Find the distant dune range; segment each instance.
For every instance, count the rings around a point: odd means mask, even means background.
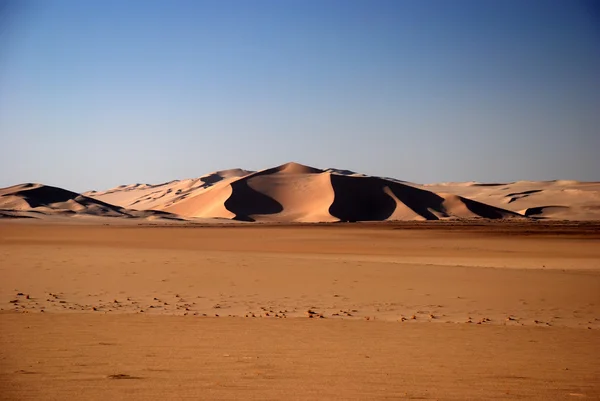
[[[177,180],[157,185],[141,184],[124,185],[102,192],[92,191],[81,194],[40,184],[24,184],[0,189],[0,217],[61,218],[68,216],[87,220],[104,217],[174,221],[178,220],[284,222],[390,221],[464,219],[522,219],[526,217],[565,220],[600,220],[600,183],[571,181],[525,182],[483,184],[474,182],[419,185],[390,178],[374,177],[338,169],[321,170],[295,163],[289,163],[257,172],[238,169],[219,171],[195,179]]]
[[[457,194],[470,199],[513,211],[528,217],[558,220],[600,220],[600,182],[585,182],[561,180],[554,181],[520,181],[509,183],[502,183],[486,184],[473,182],[469,183],[448,183],[421,185],[417,187],[436,192],[441,191]]]
[[[170,213],[157,210],[129,210],[70,191],[55,187],[38,184],[23,184],[0,189],[0,218],[34,218],[74,216],[135,218],[181,220],[181,218]]]

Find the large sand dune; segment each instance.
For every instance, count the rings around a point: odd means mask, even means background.
[[[81,194],[37,184],[25,184],[0,190],[0,216],[18,216],[32,217],[55,216],[156,217],[177,215],[184,219],[197,219],[270,222],[398,221],[413,220],[534,218],[561,220],[600,220],[600,182],[554,181],[539,182],[523,181],[508,183],[479,183],[475,182],[431,184],[421,185],[390,178],[369,176],[349,170],[331,168],[323,170],[296,163],[289,163],[256,172],[240,169],[222,170],[196,178],[172,181],[160,184],[130,184],[103,191],[92,191]]]
[[[434,220],[450,218],[509,218],[520,217],[517,213],[475,202],[456,195],[439,194],[407,185],[399,181],[361,175],[347,170],[322,170],[296,163],[288,163],[280,166],[241,176],[220,180],[214,185],[193,187],[185,196],[176,199],[166,198],[166,203],[155,198],[151,204],[155,208],[188,217],[217,217],[248,221],[310,222],[409,220]],[[146,188],[139,190],[140,196],[136,198],[130,196],[137,188],[125,187],[111,190],[104,193],[93,193],[89,195],[108,202],[137,207],[151,205],[143,202],[148,196]]]
[[[211,173],[197,178],[180,180],[176,180],[165,183],[155,185],[147,184],[139,184],[123,185],[103,192],[92,191],[82,194],[108,203],[126,208],[142,210],[150,209],[161,210],[177,203],[206,189],[211,188],[215,185],[221,185],[234,179],[251,173],[251,171],[239,169],[230,169]]]

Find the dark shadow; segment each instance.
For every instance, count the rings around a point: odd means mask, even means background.
[[[569,209],[569,207],[567,206],[539,206],[541,207],[537,207],[527,208],[524,213],[526,217],[535,217],[539,215],[542,215],[543,213],[553,209]]]
[[[350,170],[338,169],[334,168],[330,168],[324,171],[341,175],[349,175],[356,174],[356,172]]]
[[[226,209],[235,214],[234,220],[247,221],[255,221],[249,216],[256,215],[276,214],[283,211],[283,207],[281,204],[270,197],[252,189],[248,184],[248,178],[244,178],[231,183],[232,193],[229,198],[225,201],[224,205]]]
[[[433,209],[445,217],[447,216],[442,205],[444,199],[438,195],[432,192],[416,188],[406,185],[398,183],[392,183],[389,187],[390,189],[399,200],[415,212],[428,220],[439,220],[438,216],[432,213],[429,209]]]
[[[33,208],[41,206],[45,206],[52,203],[63,202],[74,199],[80,196],[80,194],[59,188],[50,186],[41,186],[41,187],[19,191],[14,193],[13,195],[20,196]]]
[[[506,197],[519,196],[523,196],[532,194],[544,191],[542,190],[530,190],[526,191],[514,193],[511,193],[504,196]]]
[[[343,221],[379,221],[388,219],[394,212],[396,208],[396,201],[390,196],[384,192],[386,186],[398,200],[417,214],[428,220],[439,220],[438,215],[442,217],[449,217],[444,205],[445,199],[435,193],[396,182],[389,181],[374,177],[355,177],[339,175],[331,175],[331,180],[335,195],[333,203],[329,209],[329,213]],[[511,214],[517,216],[518,214],[468,199],[461,198],[467,208],[472,212],[481,217],[491,219],[499,219]]]
[[[461,198],[466,207],[472,212],[481,217],[489,219],[502,219],[507,215],[511,215],[518,216],[517,213],[502,209],[465,198]]]
[[[41,187],[19,191],[14,193],[13,195],[19,196],[28,203],[28,205],[32,208],[43,206],[48,206],[55,203],[65,202],[71,200],[76,202],[85,207],[94,206],[99,207],[102,212],[115,212],[121,214],[126,214],[123,208],[95,199],[84,196],[77,193],[60,188],[49,186],[41,186]],[[74,214],[79,213],[73,211]]]
[[[207,187],[213,185],[218,182],[222,180],[224,178],[217,174],[211,174],[211,175],[204,177],[200,178],[200,179]]]
[[[396,201],[383,191],[386,186],[403,203],[418,214],[429,220],[438,220],[437,216],[427,209],[432,208],[442,212],[441,204],[444,200],[436,194],[398,183],[384,180],[376,177],[354,177],[339,175],[331,175],[331,180],[335,195],[334,200],[329,210],[330,214],[344,221],[379,221],[387,219],[392,215],[396,208]]]
[[[371,177],[354,177],[330,174],[331,183],[334,191],[334,199],[332,204],[329,209],[329,213],[333,216],[345,222],[366,221],[379,221],[387,219],[394,211],[396,207],[395,201],[388,195],[383,192],[383,186],[381,180]]]
[[[513,193],[505,195],[505,197],[509,197],[510,199],[508,202],[508,204],[512,203],[517,200],[524,198],[530,195],[535,193],[542,192],[542,190],[530,190],[528,191],[521,192],[515,193]]]
[[[91,198],[81,195],[74,199],[80,204],[84,206],[89,206],[93,205],[100,206],[102,211],[108,212],[109,211],[113,211],[119,213],[126,214],[126,209],[121,207],[104,202],[97,199]]]
[[[6,218],[7,219],[35,219],[35,217],[33,216],[21,215],[6,213],[0,212],[0,219]]]

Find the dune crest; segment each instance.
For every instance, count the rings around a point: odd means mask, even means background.
[[[600,220],[600,182],[585,182],[569,180],[557,180],[553,181],[521,181],[506,183],[489,184],[479,183],[449,183],[418,185],[413,184],[415,187],[452,194],[522,214],[522,215],[539,219],[570,220]]]
[[[164,183],[152,185],[146,184],[123,185],[104,191],[90,191],[83,194],[112,204],[127,208],[138,210],[164,210],[188,198],[195,197],[202,191],[249,174],[253,172],[238,168],[234,169],[217,171],[196,178],[179,180],[175,180]]]
[[[70,191],[61,188],[39,184],[24,184],[0,189],[0,217],[7,217],[40,218],[44,216],[100,217],[145,218],[155,219],[160,218],[179,220],[180,218],[169,213],[149,210],[145,211],[130,210]]]
[[[191,217],[227,217],[243,221],[314,222],[409,220],[432,220],[456,218],[520,218],[520,214],[454,196],[448,201],[445,197],[395,181],[374,177],[340,174],[295,163],[288,163],[253,173],[226,183],[209,191],[205,191],[176,205],[170,206],[163,210]]]
[[[290,162],[255,172],[241,169],[221,170],[195,178],[171,181],[159,184],[129,184],[103,191],[91,191],[81,194],[39,184],[28,183],[0,189],[0,210],[2,216],[9,217],[16,215],[34,217],[45,214],[127,217],[201,219],[222,219],[254,222],[303,222],[406,221],[457,219],[504,219],[525,218],[567,220],[600,220],[600,183],[563,180],[547,181],[520,181],[504,183],[454,182],[421,185],[392,178],[370,176],[343,169],[321,169],[294,162]]]

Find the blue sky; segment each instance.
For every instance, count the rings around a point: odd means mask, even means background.
[[[155,183],[197,176],[216,170],[231,168],[262,169],[293,160],[320,168],[335,167],[418,182],[543,180],[558,179],[600,180],[600,8],[593,0],[495,1],[274,0],[156,1],[0,0],[0,187],[23,182],[40,182],[79,191],[139,182]]]

